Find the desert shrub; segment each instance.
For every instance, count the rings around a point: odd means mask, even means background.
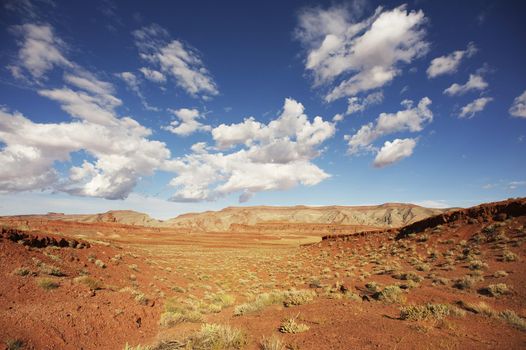
[[[312,300],[316,294],[312,291],[306,290],[293,290],[291,291],[274,291],[267,293],[259,294],[253,301],[238,305],[234,309],[234,315],[237,316],[258,311],[268,306],[281,303],[286,306],[300,305],[308,302]]]
[[[499,270],[494,272],[493,277],[498,278],[504,277],[508,276],[508,273],[506,271],[502,270]]]
[[[491,317],[495,316],[496,312],[487,304],[485,302],[473,303],[466,302],[462,301],[457,301],[457,305],[463,309],[474,313],[483,315]]]
[[[171,289],[176,292],[179,293],[186,293],[187,291],[186,289],[179,286],[173,286]]]
[[[322,286],[321,281],[319,279],[315,278],[313,278],[309,283],[309,287],[312,288],[321,288]]]
[[[514,311],[510,310],[506,310],[499,313],[499,317],[503,320],[509,324],[522,330],[526,330],[526,320],[517,315]]]
[[[464,276],[463,278],[456,280],[452,287],[454,287],[458,289],[465,290],[473,288],[475,284],[483,279],[482,277],[474,276]]]
[[[495,297],[501,296],[501,295],[509,293],[509,289],[507,285],[503,283],[500,283],[496,284],[492,284],[482,289],[481,292],[490,296]]]
[[[40,272],[48,275],[60,277],[65,276],[61,269],[55,266],[49,265],[42,263],[39,267]]]
[[[124,350],[151,350],[151,347],[147,346],[140,346],[142,345],[135,346],[131,346],[126,343]]]
[[[516,261],[518,260],[518,256],[514,253],[509,251],[504,251],[503,254],[502,260],[506,262],[511,262]]]
[[[278,337],[274,335],[268,338],[266,337],[263,337],[260,343],[260,346],[261,350],[284,350],[286,349],[285,345],[282,340]]]
[[[381,290],[380,286],[377,283],[373,281],[374,282],[369,282],[365,284],[366,289],[371,292],[375,293]]]
[[[444,285],[449,285],[450,281],[449,279],[444,277],[437,276],[433,278],[433,284]]]
[[[421,235],[419,235],[416,241],[421,243],[423,242],[427,242],[429,238],[429,235],[425,234]]]
[[[235,301],[235,297],[232,295],[224,293],[218,293],[210,296],[208,296],[208,298],[212,304],[220,307],[220,309],[233,305]]]
[[[429,264],[422,263],[420,264],[415,265],[415,269],[418,271],[420,271],[427,272],[431,270],[431,268]]]
[[[106,268],[106,264],[102,261],[98,259],[96,260],[95,261],[95,265],[100,268],[104,268],[102,269]]]
[[[137,264],[131,264],[127,266],[132,270],[137,272],[139,271],[138,266]]]
[[[6,349],[7,350],[18,350],[23,349],[24,345],[24,343],[22,340],[18,339],[9,339],[5,341]]]
[[[378,292],[373,295],[373,299],[374,298],[385,303],[391,304],[396,303],[401,303],[405,302],[405,295],[403,295],[403,291],[400,287],[395,285],[390,285],[392,286],[386,286],[385,288]]]
[[[310,329],[309,328],[308,326],[302,323],[298,323],[296,320],[297,316],[296,317],[292,317],[287,319],[282,322],[278,330],[282,333],[290,333],[294,334],[304,332]]]
[[[79,276],[74,279],[74,282],[77,283],[86,285],[89,289],[93,290],[97,290],[102,289],[103,285],[101,281],[88,276]]]
[[[141,305],[146,305],[148,304],[150,300],[144,293],[138,292],[139,293],[135,293],[134,298],[136,302],[137,302]]]
[[[41,278],[37,280],[37,285],[45,290],[51,290],[56,289],[59,287],[59,283],[58,283],[51,279],[47,278]]]
[[[185,346],[183,349],[216,350],[221,349],[229,350],[240,349],[246,344],[246,337],[243,332],[235,328],[233,328],[227,325],[213,324],[203,324],[198,332],[190,336],[184,340]]]
[[[445,317],[450,315],[459,316],[464,316],[466,312],[454,306],[446,304],[431,304],[429,303],[425,305],[412,305],[401,308],[400,318],[404,320],[420,320],[435,319],[439,320]]]
[[[20,268],[16,268],[13,272],[13,274],[20,276],[26,276],[30,274],[30,270],[28,268],[22,267],[18,267]]]
[[[186,322],[198,322],[202,320],[202,307],[201,303],[195,302],[191,300],[186,300],[175,298],[171,298],[166,301],[164,307],[164,311],[161,316],[160,324],[165,327],[173,327],[179,323]]]
[[[316,295],[314,292],[306,290],[292,290],[294,291],[285,292],[284,298],[283,302],[284,306],[288,307],[292,306],[301,305],[305,304],[313,300],[314,296]]]
[[[484,269],[488,267],[488,264],[485,263],[480,260],[472,260],[469,265],[469,269],[472,270],[477,270]]]
[[[423,278],[414,272],[403,272],[405,273],[401,273],[393,275],[394,278],[402,280],[408,280],[413,281],[417,283],[421,282],[423,279]]]

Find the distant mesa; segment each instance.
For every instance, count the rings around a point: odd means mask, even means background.
[[[35,218],[85,223],[115,223],[129,225],[149,227],[164,227],[209,232],[223,232],[240,229],[246,226],[256,227],[274,225],[336,225],[390,228],[405,226],[426,218],[446,212],[449,209],[441,209],[427,208],[412,204],[394,203],[386,203],[381,205],[355,206],[332,206],[312,207],[300,205],[296,206],[264,206],[242,207],[228,207],[219,211],[208,211],[200,213],[187,213],[165,221],[155,219],[146,214],[130,210],[114,210],[98,214],[68,215],[61,213],[49,213],[45,215],[31,216]]]

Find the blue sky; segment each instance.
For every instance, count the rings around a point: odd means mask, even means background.
[[[279,2],[213,1],[174,2],[118,1],[73,2],[50,0],[5,1],[1,10],[0,135],[0,214],[60,212],[75,213],[101,212],[111,209],[136,209],[164,219],[184,212],[217,209],[233,205],[348,205],[409,202],[430,206],[470,206],[482,202],[526,196],[526,50],[526,25],[520,16],[526,8],[522,1],[437,2],[431,1],[397,2],[354,1],[332,2],[294,1]]]

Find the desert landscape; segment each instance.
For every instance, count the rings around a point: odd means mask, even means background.
[[[410,0],[204,0],[182,1],[158,0],[0,0],[0,350],[273,350],[428,349],[437,350],[526,349],[526,28],[524,0],[442,1]]]
[[[424,337],[428,348],[467,349],[495,348],[518,349],[526,345],[526,272],[524,261],[526,254],[526,199],[511,199],[464,209],[428,209],[412,205],[396,204],[362,207],[258,207],[228,208],[222,211],[183,215],[166,221],[157,221],[135,212],[111,212],[95,215],[69,215],[57,214],[2,217],[0,308],[0,325],[5,349],[293,349],[395,348],[420,349]]]

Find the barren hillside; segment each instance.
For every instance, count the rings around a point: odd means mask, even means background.
[[[275,223],[290,224],[321,224],[383,227],[400,227],[444,212],[447,210],[426,208],[410,204],[391,203],[375,206],[339,206],[309,207],[305,206],[283,207],[258,206],[254,207],[229,207],[219,211],[210,211],[202,213],[193,213],[181,215],[166,222],[171,227],[196,229],[206,231],[225,231],[230,230],[232,225],[248,225],[252,226]]]

